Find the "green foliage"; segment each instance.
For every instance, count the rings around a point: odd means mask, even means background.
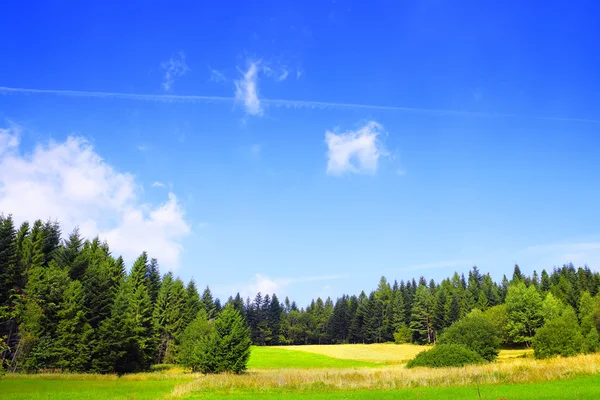
[[[542,307],[541,312],[544,321],[548,321],[558,317],[562,314],[565,309],[565,305],[551,293],[548,293],[542,303]]]
[[[433,313],[435,304],[433,296],[426,286],[420,285],[416,290],[414,302],[411,315],[410,327],[413,332],[413,337],[417,343],[432,343],[434,338],[433,335]]]
[[[200,371],[200,367],[203,363],[204,353],[207,347],[206,341],[208,341],[212,328],[212,322],[209,322],[205,309],[201,309],[197,314],[197,316],[187,327],[184,331],[181,337],[181,343],[179,360],[181,364],[191,369],[195,372]]]
[[[544,359],[559,355],[564,357],[576,355],[583,351],[584,339],[581,333],[575,312],[569,307],[564,311],[562,315],[549,321],[542,327],[538,329],[533,341],[534,356],[539,359]]]
[[[393,335],[394,337],[394,342],[397,344],[401,344],[408,343],[411,341],[412,337],[412,331],[409,327],[402,323],[396,328],[396,330]]]
[[[247,364],[250,354],[250,334],[240,314],[231,305],[227,305],[214,322],[208,340],[201,342],[201,349],[202,355],[197,369],[204,373],[219,373],[229,371],[235,373],[241,373],[247,368]]]
[[[587,334],[584,338],[583,345],[583,349],[584,353],[593,353],[597,352],[600,346],[600,336],[596,328],[594,326]]]
[[[420,353],[413,359],[407,363],[407,368],[422,367],[431,367],[435,368],[440,367],[458,367],[466,365],[486,363],[485,359],[475,352],[457,344],[440,344],[427,351]]]
[[[60,320],[57,330],[55,343],[56,351],[60,359],[57,363],[57,367],[67,371],[80,372],[88,370],[91,359],[91,348],[90,343],[93,337],[93,330],[86,318],[84,307],[85,296],[82,284],[78,281],[72,281],[66,290],[64,296],[58,316]]]
[[[461,345],[475,352],[488,361],[492,361],[498,356],[500,344],[500,339],[492,323],[484,315],[480,310],[474,310],[463,318],[456,322],[444,331],[443,335],[438,339],[438,344],[452,344]]]
[[[542,301],[540,296],[534,286],[526,287],[521,280],[521,275],[517,265],[515,267],[515,277],[518,282],[509,287],[505,302],[506,302],[508,317],[508,329],[511,340],[515,343],[521,343],[530,344],[537,330],[542,324],[543,320],[542,313]]]
[[[507,308],[505,304],[500,304],[487,309],[483,314],[493,326],[495,331],[503,344],[510,344],[511,341],[508,329],[508,313]]]

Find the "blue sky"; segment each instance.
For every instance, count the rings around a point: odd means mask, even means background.
[[[0,51],[0,210],[18,219],[59,218],[68,232],[76,225],[87,235],[99,235],[130,260],[143,249],[184,279],[194,278],[201,287],[208,284],[221,299],[238,291],[251,296],[258,290],[287,295],[305,305],[314,296],[336,296],[375,287],[381,274],[391,279],[442,278],[475,265],[498,280],[517,262],[527,273],[571,261],[600,268],[600,159],[600,102],[598,5],[594,1],[534,2],[425,1],[421,2],[282,1],[276,2],[164,2],[148,3],[14,2],[2,5],[3,25]]]

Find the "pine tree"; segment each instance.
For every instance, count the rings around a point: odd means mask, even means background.
[[[250,354],[250,347],[251,343],[249,331],[245,325],[241,315],[229,304],[223,310],[219,316],[215,320],[208,340],[204,342],[203,356],[199,366],[199,370],[204,373],[218,373],[228,371],[238,374],[246,370],[248,361]]]
[[[203,306],[200,300],[199,294],[194,280],[193,279],[188,282],[188,284],[186,287],[187,298],[186,303],[186,315],[185,320],[186,325],[192,322],[196,317],[198,313]],[[238,296],[239,299],[239,293]],[[243,309],[243,303],[242,306]]]
[[[16,243],[17,233],[14,228],[12,216],[5,217],[0,213],[0,306],[8,304],[11,291],[17,288],[20,281],[20,272],[16,263],[17,259],[17,252]]]
[[[161,286],[161,282],[160,273],[159,269],[158,262],[155,258],[152,258],[149,263],[147,272],[146,277],[148,283],[148,287],[150,299],[153,305],[155,303]]]
[[[411,322],[410,327],[413,332],[413,336],[418,343],[433,343],[433,321],[432,321],[434,305],[434,298],[426,286],[422,285],[417,288],[411,316]]]
[[[273,293],[269,307],[267,311],[268,315],[267,320],[268,318],[269,328],[271,332],[271,339],[270,344],[272,345],[279,344],[279,340],[281,325],[281,320],[282,308],[276,295]]]
[[[201,297],[201,301],[202,305],[208,316],[209,320],[215,318],[217,313],[216,312],[215,306],[212,294],[209,287],[207,286],[203,292]]]
[[[57,262],[60,267],[68,270],[72,279],[80,279],[84,274],[86,266],[86,262],[85,257],[81,254],[84,243],[79,233],[79,229],[75,228],[64,243],[63,247],[57,252],[56,257]]]
[[[55,345],[60,358],[57,366],[67,371],[78,372],[83,372],[88,370],[90,366],[91,356],[91,348],[90,343],[93,336],[93,329],[87,320],[84,308],[85,296],[82,283],[78,281],[72,281],[69,285],[64,294],[61,309],[58,313],[59,322],[57,330]]]

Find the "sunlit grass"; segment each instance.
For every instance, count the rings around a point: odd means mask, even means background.
[[[184,397],[198,391],[271,393],[275,391],[296,392],[352,391],[361,390],[386,390],[421,387],[442,386],[467,386],[472,385],[539,382],[600,374],[600,355],[581,355],[576,357],[545,360],[537,360],[529,358],[515,358],[506,362],[456,368],[441,368],[437,369],[421,368],[408,369],[401,365],[393,365],[374,368],[339,368],[305,369],[299,368],[255,370],[242,375],[231,375],[227,374],[202,376],[193,381],[177,385],[171,394],[172,397]]]
[[[307,352],[278,347],[253,347],[248,365],[249,370],[272,368],[301,368],[305,369],[320,368],[340,368],[363,367],[373,367],[378,365],[376,364],[359,360],[334,358],[313,352]]]
[[[341,345],[313,345],[291,346],[283,346],[278,348],[307,352],[324,355],[330,357],[348,360],[357,360],[376,363],[395,364],[405,363],[419,353],[430,348],[430,346],[421,346],[410,344],[403,344],[399,345],[393,344],[343,344]]]

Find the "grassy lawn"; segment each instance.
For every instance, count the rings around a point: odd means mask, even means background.
[[[294,350],[282,347],[253,347],[248,366],[250,370],[254,369],[275,368],[300,368],[304,369],[315,368],[341,368],[364,367],[370,367],[377,366],[377,364],[353,359],[344,359],[334,358],[320,354]]]
[[[282,399],[287,400],[301,399],[334,400],[407,399],[440,400],[447,399],[500,399],[504,400],[535,399],[600,399],[600,376],[596,376],[575,378],[575,379],[525,384],[483,385],[479,388],[481,397],[479,397],[477,386],[449,387],[435,387],[379,391],[369,391],[365,390],[328,392],[323,393],[313,392],[304,393],[284,392],[263,393],[257,392],[221,394],[217,393],[197,393],[184,398],[189,399],[234,399],[247,400],[257,398],[268,400]]]
[[[85,400],[90,399],[106,400],[110,399],[145,400],[164,398],[173,388],[178,381],[161,380],[157,381],[97,380],[55,380],[43,379],[39,380],[29,379],[2,379],[0,383],[0,391],[3,399],[20,400],[53,400],[66,399]]]

